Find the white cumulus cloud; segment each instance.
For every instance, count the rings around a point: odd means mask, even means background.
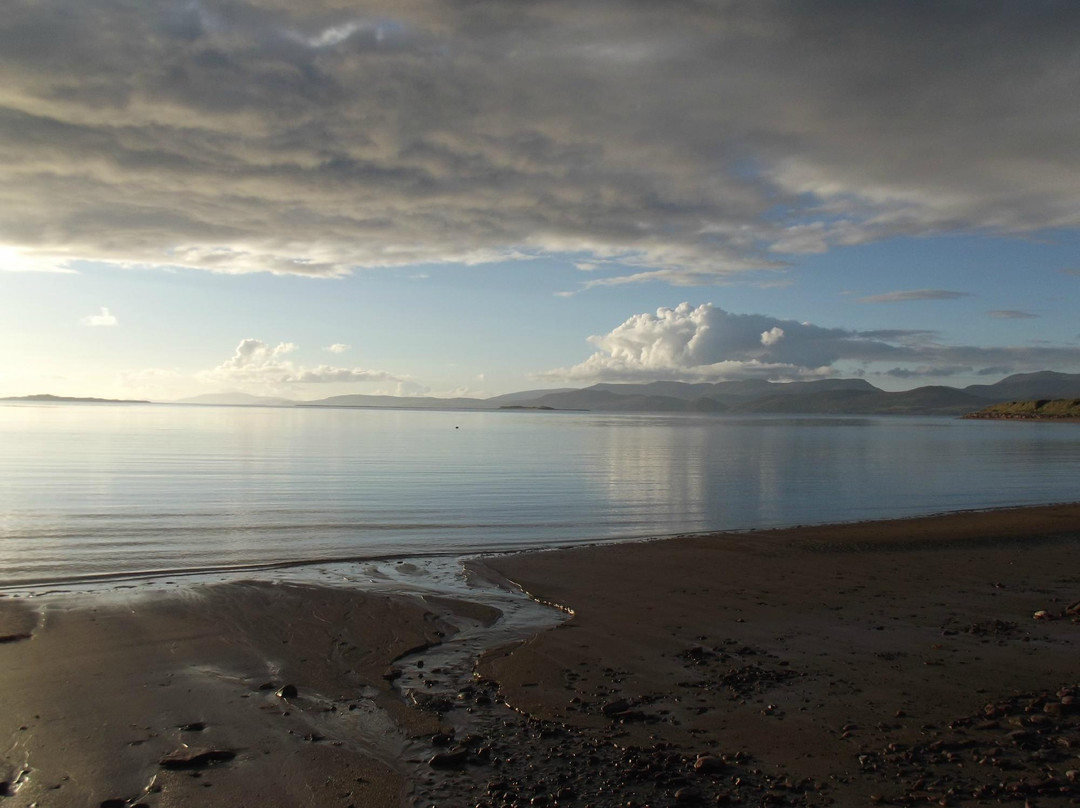
[[[672,308],[634,315],[607,333],[587,338],[597,350],[579,364],[538,374],[541,379],[576,381],[643,381],[662,380],[715,381],[751,377],[786,380],[839,374],[838,363],[847,363],[846,372],[865,372],[914,376],[954,375],[960,366],[977,373],[989,367],[1008,371],[1080,367],[1080,348],[1043,346],[980,347],[942,344],[935,333],[908,329],[885,329],[870,331],[828,327],[756,314],[735,314],[706,303],[695,307],[686,302]]]
[[[326,347],[325,350],[332,353],[339,354],[346,352],[350,346],[346,344],[342,343],[336,343]]]
[[[765,346],[771,346],[776,344],[785,337],[784,329],[778,327],[774,327],[761,333],[761,343]]]
[[[388,372],[354,368],[347,368],[324,365],[306,368],[284,357],[298,349],[295,344],[287,342],[278,343],[276,347],[255,338],[245,338],[239,343],[232,356],[213,369],[199,375],[203,380],[229,384],[238,387],[252,386],[273,387],[307,384],[369,382],[399,382],[403,380]]]
[[[707,303],[694,307],[685,302],[673,308],[659,308],[655,314],[644,313],[633,316],[607,334],[594,336],[588,339],[598,350],[584,362],[567,369],[559,369],[543,374],[545,378],[627,380],[660,378],[697,380],[760,376],[779,378],[829,374],[828,366],[836,357],[836,350],[826,346],[847,336],[844,332],[804,324],[783,322],[766,316],[732,314]],[[790,332],[803,338],[784,351],[780,338]]]
[[[98,313],[84,317],[80,320],[83,325],[94,327],[114,327],[119,325],[118,319],[105,307],[101,307]]]

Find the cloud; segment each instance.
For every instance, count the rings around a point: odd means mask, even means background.
[[[998,319],[1028,319],[1037,318],[1039,315],[1020,310],[995,310],[988,312],[990,317]]]
[[[694,307],[685,302],[673,308],[659,308],[655,315],[646,313],[633,316],[607,334],[590,337],[588,341],[598,349],[591,357],[570,368],[550,371],[542,376],[553,379],[587,379],[624,380],[647,379],[717,379],[753,376],[784,378],[829,374],[828,367],[840,357],[839,344],[860,341],[853,333],[758,315],[733,314],[707,304]]]
[[[783,329],[774,326],[774,327],[762,333],[760,339],[763,346],[772,346],[776,344],[785,337],[785,333]]]
[[[853,329],[833,328],[756,314],[734,314],[707,303],[695,307],[685,302],[675,307],[634,315],[608,333],[587,338],[597,350],[579,364],[538,374],[541,379],[570,381],[647,381],[660,380],[715,381],[753,377],[784,380],[824,377],[837,374],[876,373],[900,378],[946,376],[1004,367],[1021,370],[1080,368],[1080,347],[978,347],[941,344],[933,332],[923,330],[887,329],[861,332]]]
[[[350,346],[346,344],[342,343],[336,343],[326,347],[325,350],[336,354],[340,354],[348,351]]]
[[[275,347],[258,339],[246,338],[239,343],[232,356],[213,369],[198,374],[202,381],[222,383],[236,387],[252,386],[278,388],[296,385],[338,383],[373,382],[405,382],[406,380],[386,372],[321,365],[309,368],[298,365],[284,357],[298,349],[294,343],[278,343]]]
[[[64,274],[78,274],[66,264],[66,259],[49,255],[43,252],[20,249],[10,246],[0,244],[0,271],[7,272],[40,272]]]
[[[897,291],[860,298],[857,302],[864,303],[886,303],[933,300],[944,300],[957,299],[969,296],[968,293],[944,290],[926,289],[919,290]]]
[[[101,307],[98,314],[90,315],[82,318],[80,322],[84,325],[94,327],[114,327],[119,325],[118,319],[105,307]]]
[[[0,244],[54,267],[85,258],[136,268],[165,265],[228,273],[259,272],[336,278],[357,269],[449,261],[474,263],[560,253],[609,275],[595,283],[659,281],[691,287],[784,267],[789,256],[899,236],[965,232],[1018,234],[1080,226],[1080,153],[1075,149],[1077,64],[1073,32],[1080,26],[1080,3],[1046,0],[1034,11],[1025,4],[966,0],[943,5],[884,0],[863,6],[837,0],[737,3],[611,3],[604,0],[551,0],[541,3],[394,1],[159,0],[134,4],[107,0],[19,0],[5,9],[0,48]]]
[[[908,343],[925,341],[936,336],[937,332],[931,330],[917,329],[879,329],[859,332],[865,338],[882,340],[888,342],[903,342]]]
[[[944,378],[972,373],[974,369],[969,366],[945,366],[941,367],[925,366],[920,366],[912,368],[904,368],[896,367],[880,373],[880,375],[903,379],[932,378]]]

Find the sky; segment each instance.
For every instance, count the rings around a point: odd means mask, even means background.
[[[987,383],[1021,371],[1080,372],[1080,3],[1051,1],[647,0],[9,0],[0,19],[0,395],[52,394],[163,399],[233,391],[310,400],[350,393],[485,397],[518,390],[626,381],[863,378],[884,389]]]

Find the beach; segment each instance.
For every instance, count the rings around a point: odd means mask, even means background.
[[[234,581],[151,594],[0,599],[0,803],[13,806],[256,806],[747,805],[982,804],[1080,804],[1080,710],[1072,701],[1080,692],[1080,504],[889,521],[706,535],[477,558],[465,562],[475,580],[511,580],[535,598],[563,610],[558,626],[482,652],[474,674],[445,668],[438,655],[467,625],[474,634],[497,624],[492,608],[460,597],[414,597],[307,583]]]

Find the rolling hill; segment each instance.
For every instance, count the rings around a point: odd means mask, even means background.
[[[329,407],[351,407],[489,410],[503,408],[536,410],[544,409],[610,412],[704,413],[863,414],[911,414],[962,415],[980,410],[988,404],[1022,400],[1080,398],[1080,374],[1045,371],[1012,375],[993,384],[968,386],[962,389],[937,385],[898,392],[883,391],[863,379],[829,379],[780,383],[757,379],[710,383],[663,381],[644,383],[600,383],[588,387],[522,391],[488,398],[403,397],[387,395],[344,395],[309,401],[255,397],[237,393],[195,397],[178,403]]]

